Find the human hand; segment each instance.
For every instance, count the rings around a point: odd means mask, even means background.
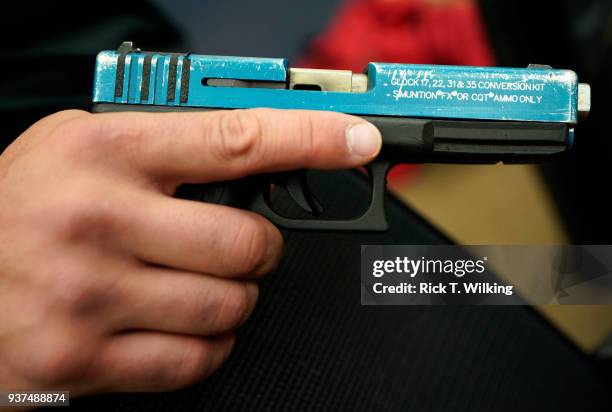
[[[77,111],[60,112],[41,120],[24,132],[0,157],[0,388],[7,390],[70,390],[73,396],[112,391],[161,391],[182,387],[209,375],[226,360],[234,343],[233,331],[249,317],[259,296],[255,278],[274,269],[282,250],[282,234],[263,217],[244,210],[172,198],[181,183],[202,183],[239,178],[251,174],[303,168],[351,168],[367,163],[377,155],[381,144],[380,133],[362,119],[335,113],[257,109],[200,113],[135,113],[93,114]]]

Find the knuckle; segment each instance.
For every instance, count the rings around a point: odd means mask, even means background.
[[[87,270],[83,265],[73,265],[65,268],[55,268],[54,273],[48,279],[48,303],[50,307],[58,309],[77,317],[87,316],[91,314],[96,314],[99,310],[108,306],[110,295],[106,290],[106,282],[92,279]],[[54,283],[51,279],[55,279]]]
[[[48,355],[46,359],[44,359],[39,369],[38,376],[40,381],[53,385],[77,381],[81,374],[81,362],[75,361],[75,356],[74,352],[62,351],[58,351]]]
[[[92,350],[81,348],[82,342],[79,343],[79,339],[69,332],[62,330],[47,336],[48,339],[42,347],[38,346],[38,350],[30,354],[29,368],[26,372],[30,378],[38,382],[42,385],[53,387],[72,384],[79,381],[89,373],[94,359]]]
[[[66,162],[71,163],[85,161],[101,150],[98,137],[100,133],[101,128],[98,121],[90,117],[75,117],[69,118],[58,123],[49,135],[48,143],[53,151]]]
[[[215,134],[216,140],[214,147],[218,150],[218,156],[223,160],[227,161],[247,158],[257,153],[262,134],[262,126],[258,116],[251,111],[247,110],[235,110],[223,114],[218,124],[218,132]]]
[[[236,238],[232,240],[230,248],[234,250],[231,263],[237,272],[243,274],[247,274],[255,272],[263,266],[264,266],[267,260],[268,244],[267,234],[263,224],[256,219],[247,218],[243,221],[236,232]]]
[[[63,110],[49,115],[43,118],[36,123],[40,124],[53,125],[59,126],[67,123],[72,120],[91,117],[91,114],[85,111],[74,109],[70,109],[68,110]]]
[[[75,307],[79,307],[82,302],[87,302],[92,294],[92,288],[85,285],[82,275],[78,269],[69,269],[57,274],[58,277],[62,279],[62,286],[54,288],[52,299],[55,306],[59,308],[65,308],[72,312]]]
[[[58,124],[53,133],[54,139],[61,142],[63,146],[69,148],[77,146],[77,144],[89,143],[91,137],[96,136],[99,129],[99,122],[95,121],[91,116],[87,117],[69,117],[63,116],[65,119]]]
[[[77,196],[67,196],[54,206],[55,210],[50,221],[52,228],[60,238],[69,241],[75,241],[79,242],[88,238],[98,237],[113,224],[114,216],[111,205],[108,200],[103,199],[95,194],[89,194],[84,190],[79,190]]]
[[[87,161],[101,159],[108,161],[108,152],[120,155],[135,152],[142,148],[144,135],[142,129],[136,124],[120,123],[113,119],[97,117],[93,116],[70,117],[58,125],[53,134],[58,145],[65,150],[75,154],[77,159],[82,159]]]

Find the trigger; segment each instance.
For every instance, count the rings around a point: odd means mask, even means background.
[[[289,177],[287,179],[285,187],[292,198],[302,209],[316,216],[319,215],[323,212],[323,208],[310,189],[309,189],[306,178],[306,172],[297,174],[293,174]]]

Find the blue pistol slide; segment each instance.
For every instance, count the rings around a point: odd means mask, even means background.
[[[184,185],[176,192],[179,197],[234,206],[260,213],[280,227],[295,230],[358,231],[383,231],[388,229],[385,213],[386,178],[391,166],[402,163],[468,163],[475,164],[543,162],[568,152],[573,145],[575,125],[590,111],[590,86],[579,82],[576,72],[532,64],[527,68],[503,68],[369,63],[363,74],[349,71],[289,68],[286,59],[213,56],[184,53],[147,52],[133,47],[132,42],[124,42],[117,51],[103,51],[97,55],[93,96],[93,112],[139,111],[156,112],[196,111],[254,108],[258,107],[336,111],[360,116],[378,127],[383,137],[383,148],[378,158],[366,167],[372,188],[369,206],[361,216],[347,219],[325,217],[323,207],[308,187],[306,171],[255,176],[235,181],[204,185]],[[274,207],[272,187],[285,189],[307,216],[291,217],[278,212]]]

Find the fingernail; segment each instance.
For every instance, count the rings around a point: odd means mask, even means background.
[[[356,156],[365,157],[372,157],[378,153],[382,144],[382,138],[378,129],[370,123],[360,123],[355,125],[354,125],[348,129],[346,137],[350,152]]]

